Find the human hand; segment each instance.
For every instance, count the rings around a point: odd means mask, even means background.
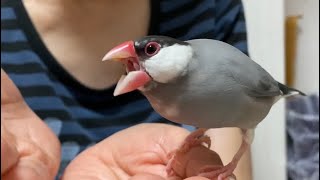
[[[26,104],[17,88],[4,71],[1,68],[1,179],[6,180],[27,180],[31,179],[33,180],[54,179],[58,169],[60,161],[60,145],[58,139],[50,129],[46,125]]]
[[[95,145],[83,152],[77,157],[70,164],[66,169],[64,174],[61,180],[69,180],[76,179],[80,180],[121,179],[141,180],[146,179],[153,179],[155,180],[168,179],[166,173],[166,165],[169,160],[167,156],[169,152],[177,149],[189,132],[182,128],[170,125],[160,124],[141,124],[119,132]],[[180,177],[169,178],[177,180],[183,179],[194,180],[205,180],[206,178],[195,176],[202,166],[209,165],[223,165],[218,154],[210,150],[204,146],[200,146],[191,149],[189,152],[178,157],[180,164],[173,167]]]

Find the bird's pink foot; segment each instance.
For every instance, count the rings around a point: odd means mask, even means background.
[[[214,166],[212,165],[204,167],[198,172],[198,176],[206,177],[207,178],[213,180],[236,180],[236,178],[234,174],[233,173],[234,169],[236,168],[236,164],[232,162],[225,166]]]
[[[177,151],[173,151],[169,153],[168,156],[169,161],[168,162],[166,168],[166,170],[168,177],[174,176],[175,174],[174,167],[173,169],[174,165],[178,165],[179,163],[180,162],[176,159],[176,155]]]
[[[168,154],[168,158],[169,160],[166,167],[166,170],[169,177],[175,175],[175,173],[174,168],[173,170],[174,165],[179,166],[179,162],[176,157],[177,157],[177,154],[186,153],[192,148],[198,146],[202,145],[202,143],[208,144],[207,145],[209,149],[211,145],[211,141],[209,136],[204,135],[204,134],[207,129],[201,128],[198,129],[187,136],[183,143],[178,149],[173,151]]]
[[[234,156],[231,162],[225,166],[219,166],[221,167],[213,166],[207,166],[201,169],[198,174],[201,176],[206,177],[213,180],[217,180],[236,179],[234,175],[233,176],[233,172],[237,166],[238,163],[242,156],[248,148],[250,143],[251,143],[253,136],[253,131],[251,130],[243,130],[243,136],[241,145],[239,149],[235,155]]]

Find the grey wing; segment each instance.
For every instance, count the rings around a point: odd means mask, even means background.
[[[276,96],[281,95],[281,92],[279,88],[278,83],[276,80],[274,80],[272,76],[259,65],[247,57],[248,58],[238,58],[234,60],[233,60],[229,63],[234,64],[227,67],[228,71],[233,78],[238,83],[242,86],[244,91],[249,95],[255,97],[272,97]]]
[[[220,41],[203,39],[195,40],[188,41],[196,50],[201,58],[205,60],[206,66],[210,65],[215,66],[211,69],[223,68],[222,72],[227,73],[227,76],[233,78],[235,82],[242,86],[242,88],[248,95],[256,97],[272,97],[277,96],[281,94],[278,84],[278,82],[273,79],[271,75],[267,72],[259,65],[252,60],[238,49],[226,43]],[[209,48],[202,48],[204,47],[211,47]]]

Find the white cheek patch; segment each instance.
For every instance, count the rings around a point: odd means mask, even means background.
[[[156,55],[145,61],[144,65],[146,70],[151,77],[156,81],[162,83],[166,83],[170,81],[183,74],[192,58],[193,54],[192,48],[189,46],[176,44],[174,45],[162,48]]]

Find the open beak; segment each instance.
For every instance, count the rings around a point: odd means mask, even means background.
[[[126,65],[127,69],[127,75],[123,75],[118,82],[116,87],[114,91],[114,96],[116,96],[133,91],[142,87],[150,81],[151,81],[151,77],[141,68],[138,59],[138,57],[135,50],[134,43],[133,41],[127,41],[117,46],[112,49],[103,57],[102,61],[110,61],[108,60],[118,61]]]

